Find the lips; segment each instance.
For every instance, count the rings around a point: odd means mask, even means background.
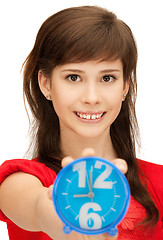
[[[102,118],[102,117],[105,113],[106,112],[94,113],[84,113],[76,112],[76,114],[80,119],[91,120],[96,120]]]

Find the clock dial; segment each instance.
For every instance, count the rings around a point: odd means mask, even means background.
[[[76,230],[81,232],[83,229],[83,233],[95,234],[105,230],[112,226],[117,225],[124,215],[127,209],[129,201],[129,188],[126,180],[122,173],[114,166],[107,161],[99,158],[91,157],[87,157],[89,158],[80,159],[76,161],[69,165],[60,172],[54,186],[54,190],[53,194],[54,204],[59,215],[63,222],[68,226],[70,226]]]

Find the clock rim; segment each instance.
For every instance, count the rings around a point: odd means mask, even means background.
[[[108,160],[99,157],[93,156],[89,156],[87,157],[83,157],[75,160],[60,170],[54,182],[53,190],[52,195],[52,199],[54,207],[59,217],[65,225],[65,227],[69,227],[70,231],[73,230],[74,230],[80,233],[89,235],[102,234],[100,233],[110,232],[111,230],[115,231],[116,227],[122,220],[125,216],[129,207],[130,201],[130,197],[131,193],[130,192],[130,188],[126,177],[113,163]],[[112,223],[103,228],[97,229],[92,229],[94,230],[89,229],[85,229],[78,227],[69,221],[64,215],[60,209],[59,204],[57,198],[57,191],[58,185],[62,176],[63,176],[65,171],[70,168],[76,163],[88,160],[89,162],[90,158],[92,160],[98,160],[103,162],[109,165],[115,169],[118,173],[122,181],[124,187],[125,195],[126,193],[125,202],[120,213]]]

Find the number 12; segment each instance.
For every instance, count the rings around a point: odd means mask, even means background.
[[[113,168],[102,162],[97,160],[95,163],[94,168],[99,169],[101,169],[103,165],[104,167],[105,165],[105,170],[97,177],[93,185],[93,188],[112,189],[113,185],[113,182],[111,181],[106,181],[107,178],[111,175],[112,171]],[[86,161],[76,163],[73,167],[73,171],[78,171],[79,175],[79,180],[78,187],[83,188],[85,187],[86,183],[87,172],[86,171]]]

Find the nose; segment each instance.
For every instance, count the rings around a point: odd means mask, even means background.
[[[83,93],[82,102],[86,104],[93,105],[99,104],[101,100],[100,99],[100,95],[98,86],[94,84],[86,84],[84,90],[83,88]]]

